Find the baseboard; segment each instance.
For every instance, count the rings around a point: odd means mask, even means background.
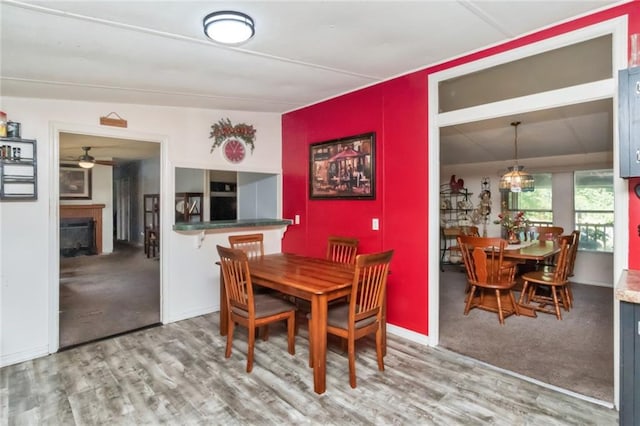
[[[209,314],[214,312],[218,312],[220,309],[220,305],[212,305],[210,306],[204,307],[187,311],[185,311],[170,315],[166,321],[163,321],[163,325],[164,324],[175,322],[199,316]]]
[[[604,283],[600,282],[590,281],[581,280],[580,282],[576,281],[572,281],[571,278],[569,281],[574,284],[579,285],[586,285],[602,287],[609,288],[613,289],[614,288],[613,284],[609,283]]]
[[[19,363],[31,360],[37,358],[49,355],[49,350],[47,345],[42,347],[38,347],[10,354],[2,355],[0,358],[0,368]]]
[[[432,346],[431,342],[428,336],[418,333],[414,331],[403,328],[387,323],[387,333],[392,334],[396,336],[401,337],[413,342],[424,345]]]

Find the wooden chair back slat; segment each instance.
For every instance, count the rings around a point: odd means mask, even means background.
[[[375,315],[379,317],[381,316],[390,262],[393,255],[393,250],[381,253],[357,255],[349,311],[349,327],[355,327],[355,322]]]
[[[530,240],[548,241],[549,240],[557,240],[558,237],[563,234],[564,230],[562,227],[556,226],[530,226],[525,229],[524,236],[525,241]]]
[[[328,239],[326,258],[335,262],[349,264],[354,264],[357,253],[359,243],[358,239],[336,236],[329,236]]]
[[[234,249],[218,246],[218,250],[225,286],[227,302],[230,310],[234,308],[249,312],[249,316],[253,316],[254,310],[253,289],[248,264],[248,258],[244,251],[240,249]]]
[[[242,250],[246,254],[248,258],[264,257],[264,236],[261,232],[256,234],[236,235],[230,236],[228,238],[231,248]]]

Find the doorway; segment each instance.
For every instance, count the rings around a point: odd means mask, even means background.
[[[58,334],[58,348],[66,348],[161,323],[161,260],[159,256],[150,257],[145,254],[143,245],[142,194],[149,191],[160,192],[160,143],[69,132],[59,132],[59,157],[61,166],[84,177],[82,184],[85,188],[81,196],[76,197],[60,190],[59,213],[61,226],[68,221],[69,212],[78,219],[84,219],[95,225],[82,236],[73,236],[70,240],[61,233],[59,241]],[[90,147],[90,154],[96,161],[91,169],[79,169],[76,163],[83,148]],[[76,251],[71,248],[86,240],[91,242],[92,250]],[[68,250],[62,246],[72,246]]]
[[[435,147],[429,160],[430,182],[429,211],[439,212],[440,154],[445,148],[441,146],[441,129],[470,122],[529,113],[542,110],[608,98],[616,102],[615,83],[616,70],[626,66],[626,23],[622,18],[590,27],[520,48],[435,74],[429,76],[429,99],[430,123],[434,123],[430,128],[430,146]],[[512,98],[508,97],[501,98],[453,109],[443,113],[439,103],[439,83],[448,79],[453,79],[551,50],[603,36],[611,37],[612,53],[613,61],[609,62],[610,72],[609,77],[599,81],[589,83],[579,82],[575,87],[581,88],[573,94],[569,94],[570,90],[554,88],[544,93],[521,93]],[[625,184],[620,178],[614,182],[616,198],[615,213],[615,236],[618,249],[614,251],[614,262],[611,283],[627,262],[625,251],[618,247],[626,247],[628,242],[627,229],[629,220],[625,216],[628,211]],[[429,263],[429,340],[436,345],[440,343],[440,317],[441,281],[438,256],[431,256]],[[608,333],[613,336],[613,355],[612,364],[614,403],[618,400],[617,391],[617,359],[618,349],[617,332],[618,328],[617,303],[612,302],[610,308],[613,312],[611,328]],[[439,247],[440,224],[438,214],[430,216],[429,231],[430,236],[429,247]],[[618,175],[617,159],[614,159],[614,174]],[[517,81],[522,75],[510,76]],[[614,135],[614,147],[617,142]]]

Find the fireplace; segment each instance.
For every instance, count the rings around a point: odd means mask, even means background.
[[[93,220],[94,224],[94,234],[95,254],[102,254],[102,215],[105,204],[94,204],[80,205],[74,204],[72,205],[60,205],[60,219],[61,223],[67,219],[89,218]],[[62,244],[60,246],[62,249]]]
[[[71,257],[81,255],[97,255],[95,221],[90,217],[84,218],[62,218],[60,222],[60,255],[63,257]]]

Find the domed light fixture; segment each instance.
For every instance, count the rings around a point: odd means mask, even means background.
[[[204,32],[210,39],[219,43],[231,45],[239,44],[247,41],[252,38],[255,33],[255,28],[253,19],[246,14],[234,11],[218,11],[207,15],[203,20]]]
[[[92,148],[88,147],[83,147],[81,148],[85,151],[83,155],[79,157],[78,161],[78,165],[83,168],[88,169],[93,168],[95,165],[95,158],[87,153]]]
[[[517,127],[522,123],[518,121],[510,123],[514,126],[515,136],[515,165],[508,168],[508,172],[502,176],[499,185],[499,191],[508,191],[517,193],[522,192],[531,192],[535,190],[533,176],[528,173],[523,171],[524,167],[518,165],[517,133]]]

